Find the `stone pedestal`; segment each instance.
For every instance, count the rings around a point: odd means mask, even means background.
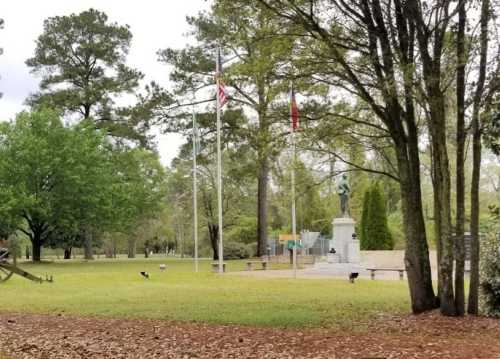
[[[358,264],[360,263],[360,245],[359,240],[351,240],[348,245],[348,261],[349,263]]]
[[[349,252],[350,250],[355,251],[355,247],[352,247],[352,236],[355,231],[355,221],[351,218],[335,218],[332,223],[333,227],[333,241],[336,252],[339,255],[341,263],[347,263],[351,262],[350,259],[351,256],[354,260],[357,256],[357,262],[353,263],[359,263],[359,240],[357,244],[357,254],[353,253],[350,257]]]
[[[333,247],[337,253],[328,253],[326,262],[319,262],[315,264],[314,268],[309,269],[310,274],[324,275],[342,277],[348,280],[350,273],[357,273],[364,276],[368,275],[365,264],[360,263],[360,247],[359,240],[353,238],[353,233],[355,233],[355,221],[351,218],[335,218],[332,223],[333,227],[333,240],[330,244],[330,249]]]
[[[341,260],[339,255],[335,253],[336,254],[329,253],[327,256],[327,262],[330,263],[340,263]]]

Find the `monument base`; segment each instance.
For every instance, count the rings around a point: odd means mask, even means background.
[[[333,227],[333,246],[340,259],[340,263],[359,263],[359,241],[352,238],[355,233],[355,221],[351,218],[335,218],[332,223]]]
[[[350,273],[357,273],[361,276],[368,276],[368,272],[365,267],[359,264],[351,263],[339,263],[319,262],[314,265],[314,267],[307,270],[308,274],[326,275],[331,276],[348,278]]]
[[[336,254],[331,254],[330,252],[327,256],[327,262],[330,263],[339,263],[341,262],[340,255],[335,253]]]
[[[355,221],[351,218],[335,218],[332,223],[333,227],[333,247],[337,253],[328,253],[326,262],[317,262],[314,267],[307,271],[312,274],[324,275],[342,277],[348,278],[351,273],[357,273],[361,276],[368,275],[366,267],[360,263],[360,243],[353,234],[355,233]]]

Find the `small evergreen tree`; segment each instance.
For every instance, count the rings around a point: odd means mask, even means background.
[[[363,209],[361,231],[361,248],[364,250],[390,250],[394,247],[394,242],[387,223],[387,216],[385,202],[383,194],[377,183],[367,191],[363,205]]]
[[[360,241],[360,246],[361,250],[368,250],[370,247],[369,238],[366,229],[368,221],[368,212],[370,205],[370,194],[371,192],[369,187],[364,193],[363,201],[362,214],[359,233]]]

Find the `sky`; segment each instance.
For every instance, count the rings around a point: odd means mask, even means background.
[[[0,46],[5,51],[0,57],[0,92],[4,92],[0,102],[0,120],[9,120],[25,108],[23,104],[27,96],[38,89],[38,79],[30,74],[24,61],[34,55],[35,41],[42,31],[44,19],[54,16],[61,16],[79,12],[92,8],[105,12],[111,22],[130,25],[133,38],[128,60],[129,66],[139,69],[146,75],[145,82],[155,81],[168,88],[168,68],[157,61],[157,50],[169,47],[182,48],[191,40],[186,35],[189,29],[185,19],[187,15],[195,15],[209,6],[209,0],[144,0],[140,1],[124,0],[16,0],[12,1],[0,0],[0,18],[5,19],[5,27],[0,32]],[[160,135],[156,128],[156,140],[162,163],[167,166],[177,154],[179,148],[183,141],[182,137],[174,134]]]

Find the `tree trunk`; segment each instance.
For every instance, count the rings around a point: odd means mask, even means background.
[[[406,239],[405,262],[405,267],[407,272],[412,308],[412,313],[419,313],[437,308],[437,303],[432,284],[431,268],[430,264],[423,211],[421,199],[420,178],[420,164],[418,154],[417,141],[411,141],[408,152],[405,146],[396,146],[398,158],[398,167],[400,179],[401,197],[404,231]]]
[[[71,259],[72,247],[69,247],[64,249],[64,257],[62,257],[66,260],[67,260]]]
[[[490,13],[490,0],[483,0],[481,8],[481,25],[480,44],[481,42],[479,76],[473,102],[472,126],[473,140],[473,168],[471,184],[471,222],[470,226],[471,238],[470,279],[469,297],[468,306],[468,313],[477,315],[479,311],[478,299],[479,289],[479,263],[480,259],[479,255],[480,251],[479,224],[479,189],[480,177],[481,155],[481,131],[479,118],[481,102],[481,98],[483,94],[486,75],[487,54],[488,46],[488,25]]]
[[[92,232],[90,228],[85,228],[84,231],[84,259],[87,260],[92,260],[94,259],[93,255],[93,251],[92,247],[93,243],[93,239]]]
[[[456,92],[457,96],[457,129],[456,140],[457,144],[456,159],[456,213],[455,236],[455,300],[456,314],[462,316],[465,312],[465,299],[464,280],[465,258],[464,228],[465,216],[465,177],[464,173],[465,151],[465,140],[466,136],[465,127],[465,65],[467,61],[465,51],[465,37],[466,15],[465,1],[460,5],[459,12],[459,19],[457,37],[457,88]]]
[[[268,244],[267,227],[267,208],[268,210],[267,201],[268,182],[269,170],[269,165],[267,157],[264,156],[259,160],[258,187],[257,219],[257,229],[258,235],[257,250],[257,254],[259,257],[266,254],[266,249]]]
[[[42,244],[40,240],[35,237],[32,241],[32,253],[33,262],[40,262],[41,258],[41,248]]]
[[[208,226],[210,243],[213,251],[213,260],[216,261],[219,259],[218,250],[218,224],[210,224],[209,222]]]
[[[128,240],[128,258],[135,258],[136,256],[136,239],[134,238]]]
[[[436,239],[439,243],[438,247],[439,267],[438,280],[440,304],[441,313],[450,316],[456,315],[453,280],[453,243],[451,233],[451,185],[448,156],[446,145],[446,123],[444,97],[437,85],[430,90],[429,94],[433,99],[430,103],[430,109],[429,128],[431,136],[432,150],[432,161],[434,200],[434,214]],[[434,76],[441,76],[438,73]]]
[[[472,123],[473,131],[473,165],[471,185],[471,211],[470,232],[471,236],[470,273],[470,281],[468,305],[468,314],[478,315],[479,272],[479,254],[480,250],[479,235],[479,189],[480,175],[481,153],[481,136],[479,130],[478,118],[474,118]]]

